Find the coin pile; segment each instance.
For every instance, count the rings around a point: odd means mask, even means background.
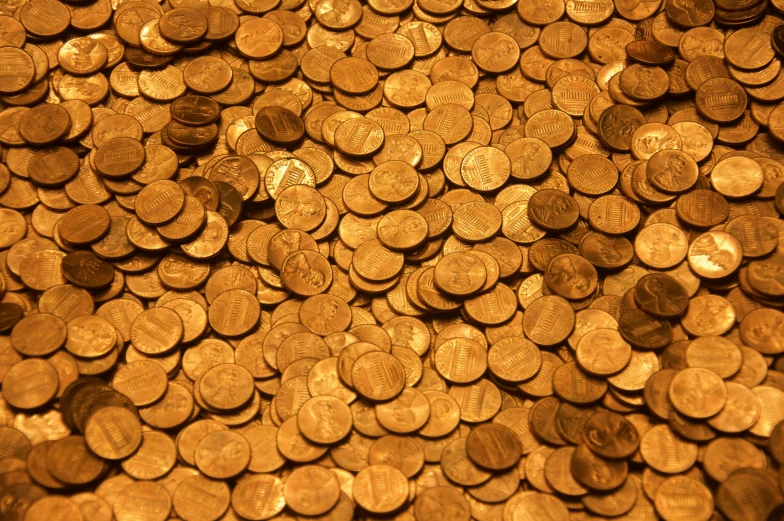
[[[784,0],[312,0],[6,0],[0,11],[0,521],[259,521],[264,520],[533,521],[778,521],[784,518],[784,181]]]

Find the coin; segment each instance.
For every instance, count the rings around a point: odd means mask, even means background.
[[[319,515],[329,511],[338,501],[341,494],[337,477],[328,470],[317,466],[305,466],[295,470],[284,486],[284,497],[288,506],[297,513],[304,515]],[[312,489],[315,493],[307,492]]]
[[[54,367],[46,361],[39,359],[29,359],[15,364],[6,372],[3,381],[3,397],[9,404],[21,409],[33,409],[43,405],[53,398],[57,392],[59,377]]]
[[[466,443],[466,451],[468,455],[476,464],[488,469],[499,470],[516,465],[521,452],[521,444],[515,433],[509,428],[500,424],[485,424],[474,429],[468,437]],[[495,448],[492,452],[487,452],[488,443],[483,439],[493,439]]]
[[[38,0],[0,7],[2,75],[0,186],[0,431],[0,488],[11,519],[30,517],[212,521],[224,519],[391,517],[525,520],[578,517],[766,519],[783,498],[766,460],[778,461],[778,426],[782,419],[782,366],[781,195],[781,2],[739,1],[392,1],[237,0],[233,5],[194,1],[63,4],[56,0]]]

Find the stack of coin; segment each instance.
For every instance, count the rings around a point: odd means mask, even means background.
[[[677,521],[775,521],[784,518],[784,34],[784,0],[44,0],[15,0],[0,8],[0,521],[259,521],[264,520],[535,521],[652,520]]]

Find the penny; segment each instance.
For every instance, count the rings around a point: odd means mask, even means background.
[[[175,43],[184,44],[195,42],[202,38],[207,33],[208,27],[208,20],[202,13],[195,9],[185,8],[176,8],[166,13],[161,17],[159,26],[162,36],[168,40]]]
[[[215,94],[225,89],[231,82],[233,78],[233,74],[231,66],[225,61],[219,58],[203,56],[190,61],[183,71],[185,82],[188,87],[200,94]]]
[[[646,174],[651,184],[657,189],[670,193],[681,193],[686,191],[698,181],[698,167],[695,161],[686,153],[678,150],[662,150],[654,154],[649,160],[646,167]]]
[[[84,427],[85,439],[87,444],[94,453],[106,459],[115,460],[126,458],[137,450],[142,440],[141,424],[135,413],[123,407],[107,406],[99,409],[90,416]],[[117,432],[124,433],[117,437]]]
[[[200,475],[192,475],[180,481],[173,492],[171,501],[174,511],[183,519],[188,521],[205,520],[215,521],[225,513],[230,503],[230,490],[227,484],[220,481],[216,481]],[[208,500],[207,508],[198,506],[196,501]]]
[[[678,518],[716,516],[763,519],[782,496],[764,461],[776,457],[782,398],[779,246],[781,102],[779,2],[680,1],[394,2],[239,1],[235,7],[177,0],[164,9],[153,3],[66,5],[49,0],[1,8],[0,55],[5,58],[1,141],[7,146],[0,175],[0,378],[4,378],[1,446],[3,497],[19,520],[44,492],[29,480],[72,498],[82,517],[209,521],[232,515],[260,520],[283,515],[349,519],[356,515],[462,519],[573,517]],[[20,367],[42,363],[56,380],[28,391]],[[508,458],[502,440],[521,448]],[[108,475],[109,460],[122,462]]]
[[[657,490],[655,498],[656,509],[665,520],[681,518],[685,514],[694,519],[705,520],[712,518],[713,508],[713,498],[709,490],[701,483],[688,477],[676,476],[667,479]],[[675,497],[687,499],[698,507],[684,507]]]
[[[625,482],[628,473],[626,461],[618,461],[606,460],[592,452],[586,444],[582,444],[573,452],[570,467],[576,479],[589,488],[594,490],[605,491],[616,489]],[[600,472],[595,469],[602,469]]]
[[[403,368],[399,361],[391,355],[381,352],[367,352],[356,359],[351,370],[351,381],[355,390],[365,398],[376,401],[388,400],[396,396],[403,390],[405,379]]]
[[[487,365],[491,372],[500,379],[512,382],[524,381],[534,376],[541,366],[542,356],[538,348],[531,341],[518,337],[505,337],[492,345],[487,353]]]
[[[714,415],[724,407],[727,397],[727,391],[726,386],[716,374],[709,370],[700,368],[686,370],[673,378],[670,387],[670,398],[674,407],[687,416],[697,418],[706,418]],[[689,393],[681,391],[689,387]]]
[[[113,387],[128,397],[137,406],[149,405],[161,398],[166,391],[166,375],[162,368],[155,362],[140,360],[128,364],[119,369],[113,378],[112,383]]]
[[[213,479],[226,479],[237,475],[246,468],[250,460],[250,447],[247,441],[238,433],[230,431],[217,431],[206,436],[195,446],[195,463],[202,472]]]
[[[67,333],[66,325],[63,320],[55,315],[47,313],[38,313],[20,318],[12,327],[10,334],[10,343],[16,351],[27,356],[43,356],[53,353],[65,344]]]
[[[79,166],[79,160],[75,153],[69,149],[64,147],[49,147],[35,153],[28,163],[28,173],[32,179],[42,186],[56,186],[61,185],[71,179],[77,174]]]
[[[265,138],[274,143],[285,144],[290,144],[300,140],[304,134],[304,125],[301,119],[295,114],[289,110],[283,107],[270,106],[264,108],[256,114],[256,128],[260,135]]]
[[[712,121],[719,123],[728,123],[738,119],[742,116],[747,104],[747,97],[744,90],[734,81],[726,78],[714,78],[704,82],[697,91],[696,102],[697,108],[703,116]]]
[[[579,215],[579,211],[576,203],[573,198],[556,189],[545,189],[536,192],[529,201],[528,209],[529,216],[535,224],[549,231],[562,231],[567,229],[574,225]]]
[[[578,255],[566,253],[552,259],[548,265],[545,274],[545,280],[549,288],[555,293],[565,298],[572,299],[586,298],[595,291],[598,279],[595,269],[590,263]]]
[[[731,235],[725,232],[710,231],[703,234],[696,238],[690,245],[688,258],[690,267],[700,276],[711,279],[728,276],[736,270],[740,264],[742,247],[738,241]]]
[[[276,477],[264,475],[259,475],[244,481],[234,489],[231,496],[232,508],[245,519],[258,520],[268,519],[281,511],[285,506],[285,501],[282,481]]]
[[[30,85],[35,78],[35,67],[32,57],[21,49],[9,46],[7,47],[2,47],[0,51],[0,58],[10,64],[9,72],[0,83],[0,92],[4,95],[14,94],[22,91]],[[22,136],[26,140],[28,139],[23,134]],[[28,135],[31,135],[28,129]],[[21,118],[25,118],[24,114]]]
[[[588,372],[595,375],[604,376],[617,373],[623,369],[631,358],[632,352],[631,347],[617,331],[606,329],[597,329],[588,333],[580,339],[576,352],[576,359],[580,366]]]
[[[174,349],[182,336],[183,330],[182,321],[175,311],[163,308],[155,308],[146,310],[137,316],[130,326],[130,337],[134,347],[142,353],[154,355],[162,355]]]
[[[83,436],[67,436],[52,444],[47,452],[47,468],[54,477],[68,484],[77,485],[89,483],[98,477],[106,468],[106,464],[102,459],[90,452]],[[76,461],[79,465],[72,468],[67,462]]]
[[[484,424],[471,431],[466,441],[466,452],[473,462],[482,467],[494,470],[500,470],[514,466],[517,462],[521,453],[521,444],[516,434],[511,429],[500,424]],[[487,451],[488,444],[484,439],[493,439],[495,449],[491,452]]]
[[[523,328],[527,337],[536,343],[542,345],[555,345],[567,338],[574,326],[574,312],[565,299],[557,296],[542,296],[533,301],[526,311],[524,317]]]
[[[143,223],[150,225],[161,225],[173,220],[179,213],[185,203],[185,193],[177,183],[167,180],[160,180],[145,186],[137,195],[135,205],[137,216]]]
[[[415,195],[419,187],[419,178],[414,168],[407,164],[400,161],[388,161],[373,169],[368,180],[368,187],[372,195],[383,202],[391,204],[401,203]],[[339,133],[343,125],[338,130]],[[338,132],[335,137],[339,137]]]
[[[78,506],[63,496],[54,495],[39,499],[28,507],[25,513],[25,518],[33,519],[51,516],[56,511],[63,519],[69,521],[80,521],[82,517]]]
[[[30,359],[14,364],[5,374],[3,381],[3,398],[12,406],[22,409],[32,409],[42,406],[54,397],[57,392],[59,379],[57,371],[50,363],[40,359]]]
[[[641,278],[635,287],[634,298],[643,310],[652,315],[669,318],[680,315],[685,312],[689,302],[688,294],[682,284],[669,275],[652,273]]]
[[[287,505],[296,512],[303,515],[319,515],[328,511],[338,502],[340,495],[339,483],[336,476],[328,470],[317,466],[304,466],[295,470],[284,485],[284,497]],[[314,492],[305,492],[310,490]]]
[[[199,388],[202,399],[211,407],[220,410],[226,410],[237,409],[251,400],[253,393],[252,377],[247,370],[234,364],[220,364],[207,370],[200,380]]]

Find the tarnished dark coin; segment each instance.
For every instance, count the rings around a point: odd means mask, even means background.
[[[114,267],[107,262],[102,260],[90,251],[76,251],[66,255],[62,260],[61,267],[64,277],[77,286],[93,290],[102,288],[111,284],[114,278]]]
[[[641,278],[635,286],[634,295],[635,302],[646,312],[653,315],[668,318],[677,316],[685,312],[688,305],[689,300],[687,291],[677,279],[665,274],[652,273]]]
[[[195,126],[208,125],[215,122],[219,118],[221,113],[220,106],[214,101],[208,97],[195,95],[189,95],[178,99],[173,102],[170,108],[171,115],[174,120],[184,125],[190,125]]]

